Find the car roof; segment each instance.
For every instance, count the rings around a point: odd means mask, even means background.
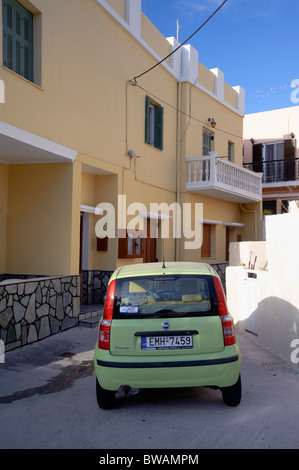
[[[170,274],[176,274],[209,275],[216,275],[215,271],[210,265],[205,263],[187,262],[167,262],[167,261],[163,264],[162,262],[150,263],[142,263],[138,264],[128,265],[121,267],[115,271],[111,279],[116,278],[121,278],[137,276],[165,275]]]

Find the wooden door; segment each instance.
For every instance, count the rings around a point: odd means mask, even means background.
[[[143,239],[143,259],[144,263],[156,262],[157,260],[157,240],[155,237],[151,238],[151,219],[147,219],[146,223],[147,225],[147,234],[146,238]]]

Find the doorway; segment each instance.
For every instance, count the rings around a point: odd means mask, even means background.
[[[143,262],[145,263],[149,263],[158,261],[157,258],[157,236],[152,236],[151,238],[151,235],[158,235],[157,224],[158,224],[157,220],[148,218],[147,220],[146,218],[146,238],[143,238]]]
[[[80,245],[79,268],[79,274],[82,274],[83,269],[84,270],[88,270],[89,244],[89,214],[85,212],[81,212],[80,223]]]

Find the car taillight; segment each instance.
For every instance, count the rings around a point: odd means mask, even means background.
[[[109,284],[107,292],[102,321],[100,322],[98,347],[101,349],[110,350],[110,330],[113,317],[114,300],[116,280],[114,280]]]
[[[219,313],[222,324],[223,333],[224,339],[224,345],[227,346],[235,344],[236,340],[235,337],[233,321],[228,312],[227,307],[226,301],[224,293],[221,282],[215,275],[213,278],[216,294]]]

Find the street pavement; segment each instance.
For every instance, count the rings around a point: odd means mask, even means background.
[[[220,391],[204,388],[171,389],[163,390],[142,390],[129,396],[119,395],[114,410],[101,410],[97,407],[95,392],[95,375],[93,365],[93,350],[97,337],[97,328],[77,327],[5,354],[5,363],[0,365],[0,449],[106,449],[144,449],[299,449],[299,369],[284,363],[276,356],[258,346],[250,337],[238,334],[242,355],[242,375],[243,395],[241,404],[235,408],[228,407],[223,403]]]

